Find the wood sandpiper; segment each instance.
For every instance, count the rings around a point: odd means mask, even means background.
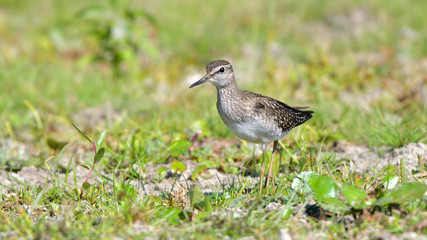
[[[217,109],[223,121],[236,136],[246,141],[262,145],[263,153],[263,159],[260,172],[259,191],[260,197],[262,193],[263,181],[265,170],[265,154],[266,148],[269,143],[274,142],[273,150],[265,182],[265,187],[268,193],[269,181],[272,177],[272,164],[279,140],[290,132],[294,128],[302,124],[311,118],[313,111],[303,110],[307,107],[291,107],[284,103],[269,97],[248,91],[239,89],[236,83],[232,66],[227,60],[217,60],[208,64],[206,68],[206,75],[189,87],[191,88],[206,82],[212,83],[217,88]]]

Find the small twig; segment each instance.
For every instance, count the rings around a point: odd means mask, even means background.
[[[94,162],[91,169],[90,170],[86,179],[85,182],[88,182],[89,178],[91,175],[94,169],[96,162],[95,164],[95,160]],[[97,151],[96,144],[95,139],[94,139],[92,143],[93,145],[95,155],[96,157]]]
[[[48,164],[46,163],[53,158],[55,157],[53,155],[51,156],[44,161],[46,162],[44,162],[46,167],[47,167],[49,171],[50,169],[50,168]]]
[[[143,158],[140,158],[140,165],[139,163],[140,169],[140,173],[138,177],[139,179],[140,177],[140,182],[145,195],[148,195],[146,191],[144,181],[142,177],[141,178],[142,172],[142,171],[141,167],[142,169],[141,165],[142,167],[141,159]]]
[[[190,138],[191,145],[188,150],[191,153],[192,152],[194,148],[194,144],[195,142],[198,138],[202,132],[201,130],[196,130],[195,134]]]
[[[174,189],[174,187],[179,177],[179,175],[180,174],[176,173],[175,179],[171,188],[170,192],[172,193]]]
[[[413,174],[415,175],[409,176],[409,178],[426,178],[427,176],[427,172],[422,172],[424,173]]]
[[[337,182],[334,177],[328,163],[327,164],[326,158],[323,158],[327,171],[331,179],[332,179],[336,186],[339,186]]]
[[[187,181],[187,179],[184,174],[184,171],[182,174],[186,184],[187,190],[191,188],[190,187]]]
[[[85,181],[85,183],[88,182],[89,179],[94,169],[96,162],[97,161],[94,161],[92,166],[89,172]],[[93,139],[92,144],[92,145],[94,149],[94,156],[96,156],[97,152],[96,143],[95,139]],[[80,194],[80,199],[82,199],[84,190],[83,186]]]

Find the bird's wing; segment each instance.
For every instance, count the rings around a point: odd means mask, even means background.
[[[269,97],[247,91],[252,99],[257,99],[253,103],[253,108],[255,112],[262,113],[275,120],[279,125],[283,131],[288,131],[312,118],[313,111],[307,110],[302,110],[308,107],[292,107],[284,103]]]

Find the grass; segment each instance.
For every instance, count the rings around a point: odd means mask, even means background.
[[[116,1],[72,2],[43,0],[36,7],[28,1],[10,2],[0,0],[0,65],[0,164],[2,168],[0,238],[174,238],[249,238],[274,239],[287,232],[295,239],[318,238],[338,239],[371,238],[415,232],[419,237],[427,232],[420,222],[426,218],[425,159],[421,158],[414,172],[405,173],[405,158],[400,163],[400,167],[392,166],[365,173],[354,172],[350,161],[338,159],[333,152],[335,144],[340,141],[386,150],[401,147],[413,142],[427,143],[425,93],[426,22],[424,14],[427,8],[425,1],[356,1],[350,2],[318,1],[256,1],[249,3],[241,1],[220,1],[209,6],[202,2]],[[237,142],[218,116],[215,105],[215,91],[211,85],[192,90],[187,88],[210,60],[225,58],[232,61],[238,83],[242,88],[274,97],[292,105],[306,105],[315,111],[314,118],[281,141],[285,148],[275,164],[275,189],[260,199],[252,176],[257,177],[260,159],[251,160],[252,148],[250,144]],[[93,163],[93,148],[72,126],[72,121],[91,139],[100,139],[101,132],[107,131],[104,143],[96,147],[105,149],[105,154],[96,164],[88,185],[82,186]],[[204,194],[204,183],[210,179],[217,185]],[[195,142],[188,141],[201,129],[201,134]],[[124,38],[113,34],[109,31],[124,31]],[[178,171],[186,173],[187,181],[181,176],[173,174]]]

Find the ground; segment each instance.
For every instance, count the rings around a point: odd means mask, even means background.
[[[130,239],[380,239],[426,239],[427,227],[427,58],[426,1],[375,1],[371,2],[301,1],[220,1],[215,3],[170,1],[58,1],[42,0],[37,5],[25,0],[0,3],[0,173],[0,239]],[[203,76],[206,64],[216,59],[226,59],[232,63],[238,85],[242,88],[278,99],[292,106],[307,106],[314,111],[313,118],[281,140],[279,153],[274,160],[274,186],[259,196],[260,147],[235,138],[217,114],[215,88],[208,84],[189,90],[189,85]],[[266,157],[272,156],[270,145]]]

